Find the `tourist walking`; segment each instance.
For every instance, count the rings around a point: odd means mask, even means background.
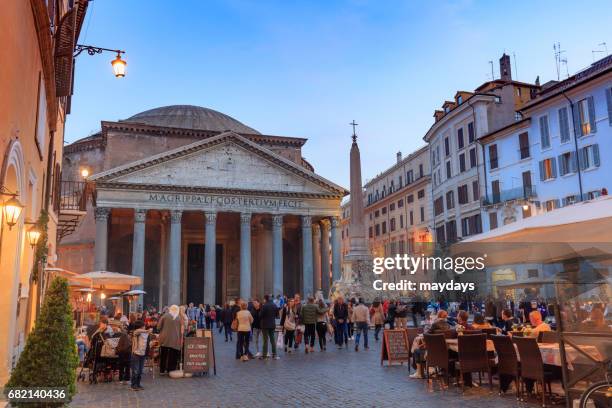
[[[240,311],[235,315],[238,322],[237,346],[236,353],[236,359],[240,359],[243,361],[249,361],[249,342],[251,331],[251,325],[254,319],[251,313],[247,309],[247,302],[240,302]]]
[[[328,318],[329,308],[325,303],[323,299],[318,299],[318,307],[317,318],[316,329],[319,345],[321,351],[326,351],[326,341],[327,329],[329,320]]]
[[[280,323],[283,328],[284,334],[284,350],[287,354],[292,352],[295,335],[295,332],[297,324],[297,315],[296,310],[295,303],[294,299],[289,299],[288,304],[285,305],[282,310]]]
[[[333,310],[333,314],[335,322],[335,342],[338,348],[342,348],[343,343],[348,349],[348,334],[347,330],[348,310],[348,306],[344,303],[344,299],[340,295],[337,299],[334,304]]]
[[[408,307],[404,302],[398,301],[396,305],[394,320],[396,329],[406,329],[407,325]]]
[[[296,312],[297,317],[296,322],[296,327],[294,343],[294,349],[297,350],[301,342],[303,336],[303,332],[302,327],[303,323],[301,321],[301,310],[302,306],[300,294],[294,294],[294,301]]]
[[[160,375],[165,375],[169,372],[177,369],[180,356],[180,351],[182,346],[183,324],[183,318],[179,315],[180,311],[178,305],[172,305],[167,312],[160,319],[157,325],[157,329],[159,332],[160,356],[160,368],[159,366]]]
[[[363,332],[364,339],[364,349],[369,349],[368,344],[368,332],[370,321],[369,309],[363,302],[361,297],[353,308],[352,319],[355,325],[356,334],[355,339],[355,351],[359,350],[360,337]]]
[[[310,296],[308,298],[307,304],[302,307],[302,315],[301,313],[302,323],[305,325],[304,338],[305,353],[314,352],[315,335],[316,331],[317,315],[319,310],[318,306],[314,302],[314,297]]]
[[[379,334],[381,330],[384,325],[385,320],[385,316],[384,309],[379,300],[375,300],[372,305],[370,309],[370,313],[373,323],[375,327],[374,337],[376,341],[379,341]]]
[[[221,319],[225,335],[225,342],[231,341],[233,340],[232,335],[232,330],[231,325],[233,320],[232,315],[232,310],[227,302],[224,308],[221,313]]]
[[[132,335],[131,350],[131,355],[130,359],[131,363],[131,390],[142,390],[141,381],[142,374],[146,357],[149,351],[150,331],[145,329],[145,323],[141,320],[137,320],[135,323],[135,329]]]
[[[253,317],[253,321],[251,325],[252,331],[252,338],[251,340],[255,342],[255,347],[256,357],[261,357],[260,346],[260,338],[262,337],[262,333],[260,319],[261,304],[258,299],[253,299],[250,311]]]
[[[263,335],[263,355],[259,358],[268,358],[268,341],[271,345],[272,357],[274,359],[278,359],[275,336],[276,320],[278,313],[278,309],[274,303],[270,295],[264,295],[264,303],[261,308],[260,317],[260,323]]]

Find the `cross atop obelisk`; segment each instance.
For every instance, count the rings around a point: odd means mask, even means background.
[[[353,129],[353,133],[352,138],[354,143],[356,143],[357,136],[356,133],[356,126],[358,126],[358,123],[355,122],[355,120],[348,124],[351,125]]]

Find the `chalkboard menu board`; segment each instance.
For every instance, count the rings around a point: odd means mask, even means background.
[[[213,335],[211,330],[202,329],[198,329],[195,337],[186,337],[184,344],[184,366],[183,368],[185,372],[194,374],[199,373],[208,373],[212,370],[215,375],[216,373],[216,368],[214,346]]]
[[[384,330],[383,335],[383,342],[381,352],[381,366],[386,359],[390,364],[394,362],[409,362],[410,354],[410,346],[408,343],[407,331],[403,329],[396,329],[394,330]]]

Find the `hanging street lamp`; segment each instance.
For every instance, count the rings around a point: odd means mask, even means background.
[[[42,232],[38,229],[36,225],[32,225],[32,227],[26,232],[27,238],[29,243],[32,248],[35,248],[38,243],[41,236],[42,236]]]
[[[125,77],[126,69],[127,62],[121,58],[121,54],[125,54],[125,51],[121,50],[112,49],[80,44],[76,44],[75,49],[74,56],[75,58],[85,51],[90,55],[100,54],[104,52],[112,52],[117,54],[115,59],[111,61],[111,63],[114,75],[118,78],[122,78]]]

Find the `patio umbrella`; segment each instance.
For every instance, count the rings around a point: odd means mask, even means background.
[[[142,290],[136,289],[132,290],[130,290],[122,293],[122,296],[133,296],[142,295],[146,294],[146,292]]]
[[[142,281],[141,277],[136,276],[107,271],[93,271],[80,275],[91,279],[93,286],[103,287],[106,289],[114,289],[118,290],[125,289],[129,289],[133,285],[140,285]]]

